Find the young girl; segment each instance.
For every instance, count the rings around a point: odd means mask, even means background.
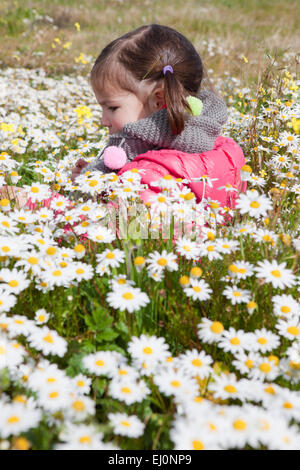
[[[231,180],[226,183],[236,183],[232,178],[232,166],[236,177],[236,169],[245,163],[240,148],[231,139],[219,140],[217,146],[219,165],[216,169],[213,160],[207,162],[200,158],[213,151],[217,139],[227,118],[227,110],[224,101],[211,89],[202,89],[204,70],[201,59],[191,42],[180,33],[167,26],[153,24],[147,26],[143,26],[118,38],[106,46],[97,59],[91,71],[91,83],[97,100],[102,107],[102,126],[108,127],[109,133],[108,146],[119,146],[125,150],[128,163],[137,157],[133,164],[127,163],[121,170],[120,174],[133,166],[146,169],[145,180],[148,184],[167,173],[191,180],[205,174],[212,177],[218,174],[222,177],[229,171]],[[99,170],[105,173],[112,172],[112,168],[105,165],[102,151],[99,157],[89,165],[82,159],[78,160],[72,174],[73,181],[81,172]],[[220,158],[222,152],[228,153],[230,144],[238,154]],[[189,103],[191,97],[198,98],[196,104],[199,110],[195,113]]]

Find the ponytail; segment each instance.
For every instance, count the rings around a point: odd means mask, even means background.
[[[184,116],[187,111],[191,112],[191,109],[186,99],[183,86],[177,78],[174,72],[166,72],[164,75],[164,94],[168,115],[170,126],[173,134],[180,134],[184,128]]]

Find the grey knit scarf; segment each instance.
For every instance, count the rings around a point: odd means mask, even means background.
[[[197,96],[203,101],[203,108],[200,116],[193,116],[186,113],[185,125],[183,130],[180,134],[176,135],[172,133],[168,118],[168,114],[166,109],[161,109],[147,117],[138,121],[126,124],[123,128],[121,132],[110,135],[107,146],[118,146],[122,143],[121,147],[126,151],[128,161],[132,161],[137,155],[142,154],[150,150],[169,149],[174,149],[182,151],[186,153],[199,153],[213,149],[216,138],[220,135],[222,127],[225,123],[227,119],[227,110],[225,101],[213,92],[208,90],[201,90]],[[98,170],[104,173],[113,172],[110,168],[106,167],[103,160],[104,148],[100,155],[92,162],[82,170],[82,172]]]

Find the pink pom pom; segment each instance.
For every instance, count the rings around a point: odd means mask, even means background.
[[[125,151],[121,147],[113,146],[108,146],[104,151],[103,155],[105,165],[109,168],[113,170],[122,168],[125,165],[127,161],[127,156]]]

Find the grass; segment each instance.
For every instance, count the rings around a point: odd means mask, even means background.
[[[287,50],[298,50],[299,40],[297,19],[300,14],[300,3],[294,0],[284,1],[280,0],[270,1],[214,0],[210,1],[188,0],[163,1],[153,0],[113,0],[109,2],[102,0],[84,0],[80,3],[72,0],[55,0],[49,3],[44,0],[20,1],[9,2],[5,0],[0,4],[0,33],[5,40],[0,47],[0,66],[26,67],[30,68],[42,67],[49,73],[69,73],[74,71],[75,59],[81,52],[95,58],[106,44],[117,37],[144,24],[157,23],[166,24],[182,32],[192,41],[209,69],[213,70],[218,77],[226,69],[234,76],[239,76],[241,69],[241,55],[247,57],[249,65],[245,78],[251,81],[257,74],[257,68],[264,66],[267,60],[265,52],[280,54]],[[206,41],[216,43],[211,53]],[[80,24],[80,31],[76,30],[75,23]],[[91,67],[87,64],[86,71]]]

